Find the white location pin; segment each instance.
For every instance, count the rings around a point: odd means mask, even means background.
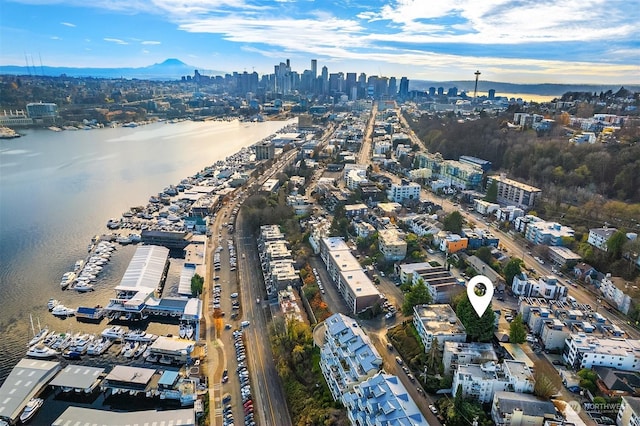
[[[469,280],[467,287],[467,295],[474,309],[479,317],[483,315],[490,303],[494,292],[494,287],[492,281],[487,277],[483,275],[478,275]]]

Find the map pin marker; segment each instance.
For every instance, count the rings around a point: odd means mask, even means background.
[[[490,303],[494,292],[494,287],[492,281],[487,277],[483,275],[478,275],[469,280],[467,287],[467,295],[474,309],[479,317],[483,315]]]

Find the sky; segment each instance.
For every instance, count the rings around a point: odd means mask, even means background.
[[[194,0],[0,0],[0,65],[37,65],[76,67],[141,67],[175,58],[202,70],[273,73],[274,65],[289,59],[293,70],[301,73],[310,67],[310,59],[318,59],[318,73],[324,65],[331,72],[351,72],[437,81],[474,79],[474,71],[479,70],[483,80],[520,83],[617,84],[640,84],[640,0],[335,0]]]

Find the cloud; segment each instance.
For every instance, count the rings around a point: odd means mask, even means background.
[[[115,43],[121,45],[128,45],[129,43],[123,40],[115,38],[103,38],[104,41]]]
[[[51,36],[50,39],[53,40],[62,40],[62,38],[58,36]]]
[[[159,41],[142,41],[141,44],[144,45],[159,45],[162,43]]]
[[[62,22],[59,24],[69,27],[76,27],[76,25],[68,22]]]

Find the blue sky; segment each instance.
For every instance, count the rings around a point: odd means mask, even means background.
[[[0,65],[25,65],[27,60],[37,65],[89,67],[140,67],[174,58],[204,70],[273,72],[273,65],[290,58],[293,69],[299,72],[309,68],[312,57],[318,60],[318,71],[326,64],[330,72],[352,72],[440,81],[472,78],[477,68],[485,80],[524,83],[555,83],[640,84],[640,0],[415,0],[340,0],[336,1],[306,0],[151,0],[0,0]]]

